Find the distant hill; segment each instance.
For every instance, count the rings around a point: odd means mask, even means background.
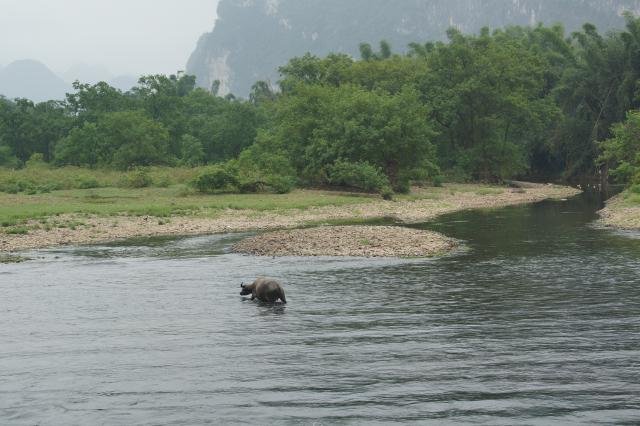
[[[35,60],[20,60],[12,63],[4,68],[0,67],[0,95],[10,99],[17,98],[26,98],[36,102],[52,100],[64,100],[66,93],[73,92],[72,84],[76,79],[82,83],[95,84],[100,81],[105,81],[111,86],[124,91],[128,91],[133,87],[137,85],[138,77],[127,75],[112,76],[105,67],[82,64],[74,66],[64,73],[62,78],[53,72],[44,64]]]
[[[625,25],[621,15],[624,10],[640,12],[640,0],[220,0],[217,13],[218,18],[213,31],[202,36],[187,65],[187,73],[196,75],[200,86],[210,88],[215,79],[221,81],[220,92],[246,96],[252,84],[258,80],[278,81],[277,68],[293,57],[309,52],[320,55],[332,52],[342,52],[357,56],[359,43],[366,42],[376,45],[382,39],[389,41],[396,52],[405,50],[408,43],[444,39],[447,28],[454,26],[465,32],[476,32],[485,25],[494,28],[509,25],[531,25],[540,22],[551,24],[560,22],[570,31],[580,28],[584,22],[594,23],[602,31]]]
[[[130,90],[133,87],[137,85],[138,81],[138,77],[130,75],[122,75],[113,78],[108,82],[111,86],[126,92]]]
[[[37,102],[49,100],[61,100],[65,98],[65,94],[71,90],[71,86],[53,72],[46,66],[40,62],[33,60],[19,60],[8,65],[0,70],[0,94],[8,98],[27,98]]]
[[[115,76],[103,65],[76,64],[64,73],[62,76],[67,83],[71,84],[77,80],[82,83],[91,84],[95,84],[102,81],[106,82],[110,85],[123,91],[127,91],[137,84],[138,80],[138,77],[130,75],[121,75]]]
[[[67,83],[72,83],[76,80],[85,83],[94,84],[101,81],[109,81],[114,77],[104,65],[92,65],[84,63],[80,63],[74,65],[65,72],[60,75]]]

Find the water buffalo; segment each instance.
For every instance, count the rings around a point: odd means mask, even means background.
[[[241,284],[242,291],[239,294],[244,296],[251,294],[251,300],[257,299],[263,302],[269,303],[273,303],[280,299],[283,303],[287,304],[284,291],[281,285],[275,280],[264,278],[259,278],[249,285]]]

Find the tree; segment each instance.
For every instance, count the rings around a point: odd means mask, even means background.
[[[306,182],[314,184],[327,183],[327,170],[337,161],[342,160],[355,163],[366,162],[376,167],[380,167],[397,190],[406,187],[409,179],[417,174],[429,174],[435,171],[435,153],[430,142],[433,132],[425,120],[427,112],[421,103],[417,92],[408,88],[393,96],[382,91],[370,91],[351,85],[338,87],[300,84],[292,94],[281,98],[276,115],[274,127],[268,132],[261,134],[259,140],[262,145],[269,146],[273,152],[285,152],[297,172]]]
[[[449,44],[438,43],[425,58],[429,71],[419,85],[424,100],[429,106],[430,116],[440,134],[437,140],[441,165],[448,169],[458,169],[476,179],[487,180],[497,180],[509,177],[525,171],[528,165],[527,152],[530,146],[538,144],[541,137],[557,115],[557,111],[551,98],[544,93],[544,60],[527,45],[525,37],[516,33],[496,31],[493,35],[485,28],[479,36],[466,36],[455,30],[449,30]]]
[[[56,162],[61,165],[70,164],[89,166],[102,166],[113,167],[123,170],[138,166],[146,166],[158,164],[172,164],[174,159],[169,152],[169,134],[162,124],[155,122],[145,113],[141,111],[122,111],[102,115],[96,124],[86,123],[81,127],[70,132],[69,136],[63,139],[58,146],[56,152]]]
[[[77,123],[81,124],[86,121],[92,122],[96,122],[101,115],[114,112],[130,109],[135,107],[135,101],[130,96],[123,94],[120,90],[115,88],[104,82],[100,82],[94,85],[84,84],[76,81],[72,84],[76,93],[68,93],[66,98],[65,107],[68,113],[75,118]]]
[[[600,162],[604,164],[608,164],[612,166],[611,175],[618,181],[625,184],[634,183],[640,183],[640,111],[636,110],[627,113],[627,117],[625,121],[614,125],[612,129],[613,136],[600,144],[602,151]]]
[[[187,134],[182,136],[181,163],[185,165],[193,167],[204,164],[205,160],[205,154],[202,143],[196,138]]]
[[[264,81],[258,81],[252,86],[251,91],[249,96],[249,100],[255,105],[259,105],[263,104],[267,102],[272,102],[276,99],[276,95],[273,90],[271,86],[268,82]]]
[[[10,148],[11,153],[17,157],[21,162],[25,162],[35,153],[41,153],[46,162],[52,158],[55,142],[65,135],[71,127],[72,121],[70,117],[66,115],[63,107],[58,101],[51,101],[35,104],[31,101],[26,99],[17,99],[10,104],[5,104],[3,115],[3,143]]]

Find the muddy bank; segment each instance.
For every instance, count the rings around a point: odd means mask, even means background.
[[[69,215],[52,217],[46,220],[55,222],[55,226],[43,226],[41,221],[31,221],[24,225],[30,230],[25,234],[0,234],[0,252],[8,252],[59,245],[96,243],[136,237],[172,235],[187,235],[289,229],[308,225],[355,220],[369,220],[379,218],[391,218],[398,222],[411,223],[427,221],[439,215],[470,208],[495,208],[511,205],[535,202],[550,198],[567,198],[580,192],[575,188],[552,185],[535,185],[530,188],[515,190],[503,187],[489,188],[470,184],[464,185],[446,186],[442,188],[415,188],[412,194],[413,199],[399,201],[369,200],[360,204],[266,211],[242,210],[222,210],[214,217],[186,216],[174,216],[170,218],[124,216],[111,216],[105,217]],[[307,191],[321,195],[323,191]]]
[[[367,257],[428,257],[448,252],[458,246],[457,242],[434,232],[391,226],[324,226],[315,228],[276,231],[245,239],[233,246],[232,250],[237,253],[265,256],[344,256]]]
[[[606,226],[620,229],[635,230],[640,230],[640,206],[636,205],[630,205],[625,202],[622,194],[620,194],[607,201],[606,207],[598,212],[601,218],[600,223]]]

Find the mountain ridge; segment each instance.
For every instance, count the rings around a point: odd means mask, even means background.
[[[73,81],[78,80],[82,83],[94,84],[100,81],[105,81],[112,86],[123,91],[127,91],[137,84],[138,78],[130,75],[113,76],[98,66],[83,65],[78,67],[73,67],[61,75],[53,71],[43,62],[33,59],[24,59],[12,62],[4,67],[0,67],[0,95],[10,99],[17,98],[25,98],[37,102],[66,99],[66,94],[73,91],[72,85]]]
[[[196,76],[200,87],[210,88],[215,80],[220,80],[220,92],[246,96],[256,80],[277,81],[277,69],[291,58],[308,52],[322,56],[330,52],[346,53],[357,57],[360,42],[376,44],[383,39],[389,41],[396,52],[404,51],[409,43],[443,40],[449,27],[455,27],[464,32],[476,32],[485,26],[496,28],[508,25],[533,25],[542,22],[548,25],[561,22],[568,31],[577,30],[584,22],[592,22],[602,31],[624,26],[622,13],[627,10],[637,14],[640,10],[640,0],[570,0],[554,3],[543,0],[275,0],[221,0],[218,6],[218,18],[212,31],[201,37],[187,64],[187,72]]]
[[[64,99],[66,93],[71,90],[71,86],[62,79],[41,62],[31,59],[24,59],[15,61],[0,69],[0,94],[8,98],[26,98],[36,102],[51,100],[59,100]]]

